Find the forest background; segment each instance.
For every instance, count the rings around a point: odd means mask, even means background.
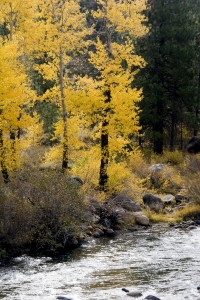
[[[1,188],[2,192],[3,219],[13,211],[15,221],[17,215],[25,227],[26,222],[19,213],[21,204],[31,219],[30,207],[38,205],[42,212],[43,203],[50,202],[50,194],[54,196],[52,206],[59,191],[63,194],[57,198],[69,197],[67,201],[76,207],[81,207],[81,199],[70,183],[65,196],[63,188],[70,176],[79,176],[84,183],[83,188],[85,194],[95,190],[107,195],[113,194],[126,187],[141,192],[147,184],[147,163],[153,161],[157,156],[157,161],[177,164],[187,161],[179,150],[183,150],[188,139],[199,132],[200,96],[200,0],[133,0],[44,0],[25,1],[17,0],[0,0],[0,165],[2,176]],[[14,200],[6,215],[5,204],[8,198]],[[5,223],[1,228],[2,236],[8,235]],[[78,212],[74,207],[73,221],[66,220],[74,223]],[[37,233],[42,231],[35,224]],[[48,218],[52,219],[52,211]],[[63,215],[70,214],[62,211]]]

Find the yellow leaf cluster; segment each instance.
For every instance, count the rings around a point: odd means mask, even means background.
[[[4,164],[8,170],[15,168],[20,165],[22,151],[26,149],[30,144],[39,121],[37,117],[32,117],[26,112],[33,104],[35,100],[35,93],[31,91],[27,83],[27,77],[25,73],[25,70],[19,56],[20,54],[19,48],[17,40],[0,43],[0,123],[1,137],[0,159]]]

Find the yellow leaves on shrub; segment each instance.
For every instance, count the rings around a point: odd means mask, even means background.
[[[99,165],[100,151],[98,147],[93,147],[93,148],[87,151],[80,151],[76,152],[76,158],[74,153],[74,162],[72,166],[71,173],[78,176],[82,179],[84,183],[87,187],[86,188],[90,186],[98,186],[99,170]]]
[[[160,171],[153,174],[154,182],[154,186],[158,191],[168,193],[173,193],[180,189],[180,188],[184,188],[185,185],[184,178],[183,178],[178,170],[171,166],[166,166]]]
[[[141,178],[146,178],[148,171],[148,166],[144,158],[144,156],[140,150],[136,150],[132,152],[131,153],[128,158],[128,164],[131,169],[135,174]]]
[[[111,161],[108,169],[109,181],[109,189],[110,193],[123,192],[123,191],[127,192],[127,193],[138,201],[140,201],[144,188],[143,190],[142,180],[135,174],[134,174],[125,161],[123,162],[116,163],[115,161]]]
[[[183,152],[181,151],[176,150],[174,151],[166,151],[168,150],[164,151],[164,152],[162,156],[163,163],[168,163],[172,165],[181,165],[179,164],[183,163],[184,159]]]

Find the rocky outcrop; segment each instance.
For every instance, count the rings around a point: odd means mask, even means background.
[[[116,231],[130,229],[137,225],[145,226],[149,226],[149,219],[142,213],[142,209],[140,205],[135,201],[128,197],[123,195],[119,195],[103,203],[91,198],[88,202],[87,209],[84,218],[89,226],[83,226],[82,229],[85,235],[91,236],[97,238],[105,235],[111,237],[116,235]]]
[[[143,196],[143,200],[144,204],[150,208],[152,210],[156,212],[160,212],[164,207],[164,203],[162,201],[160,197],[159,199],[159,197],[152,194],[147,194]]]

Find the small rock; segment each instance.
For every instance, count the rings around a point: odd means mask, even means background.
[[[95,224],[98,224],[100,221],[100,217],[99,216],[94,214],[91,218],[91,222]]]
[[[200,293],[200,286],[198,286],[197,289]]]
[[[87,235],[90,236],[94,235],[93,234],[92,231],[87,231]]]
[[[142,295],[142,293],[137,291],[133,292],[129,292],[128,291],[127,296],[138,298],[136,297],[141,297]]]
[[[108,228],[104,230],[105,234],[109,236],[115,236],[116,234],[114,230],[109,228]]]
[[[150,300],[162,300],[160,298],[150,295],[146,297],[145,298],[145,299]]]
[[[182,202],[183,201],[187,199],[184,195],[180,194],[178,194],[175,196],[175,200],[177,204]]]
[[[127,293],[129,292],[129,290],[125,288],[122,288],[122,292],[123,291]]]
[[[70,298],[68,298],[64,296],[59,296],[55,299],[62,300],[73,300]]]
[[[177,229],[183,228],[182,227],[182,225],[180,223],[178,226],[178,224],[173,227]]]

